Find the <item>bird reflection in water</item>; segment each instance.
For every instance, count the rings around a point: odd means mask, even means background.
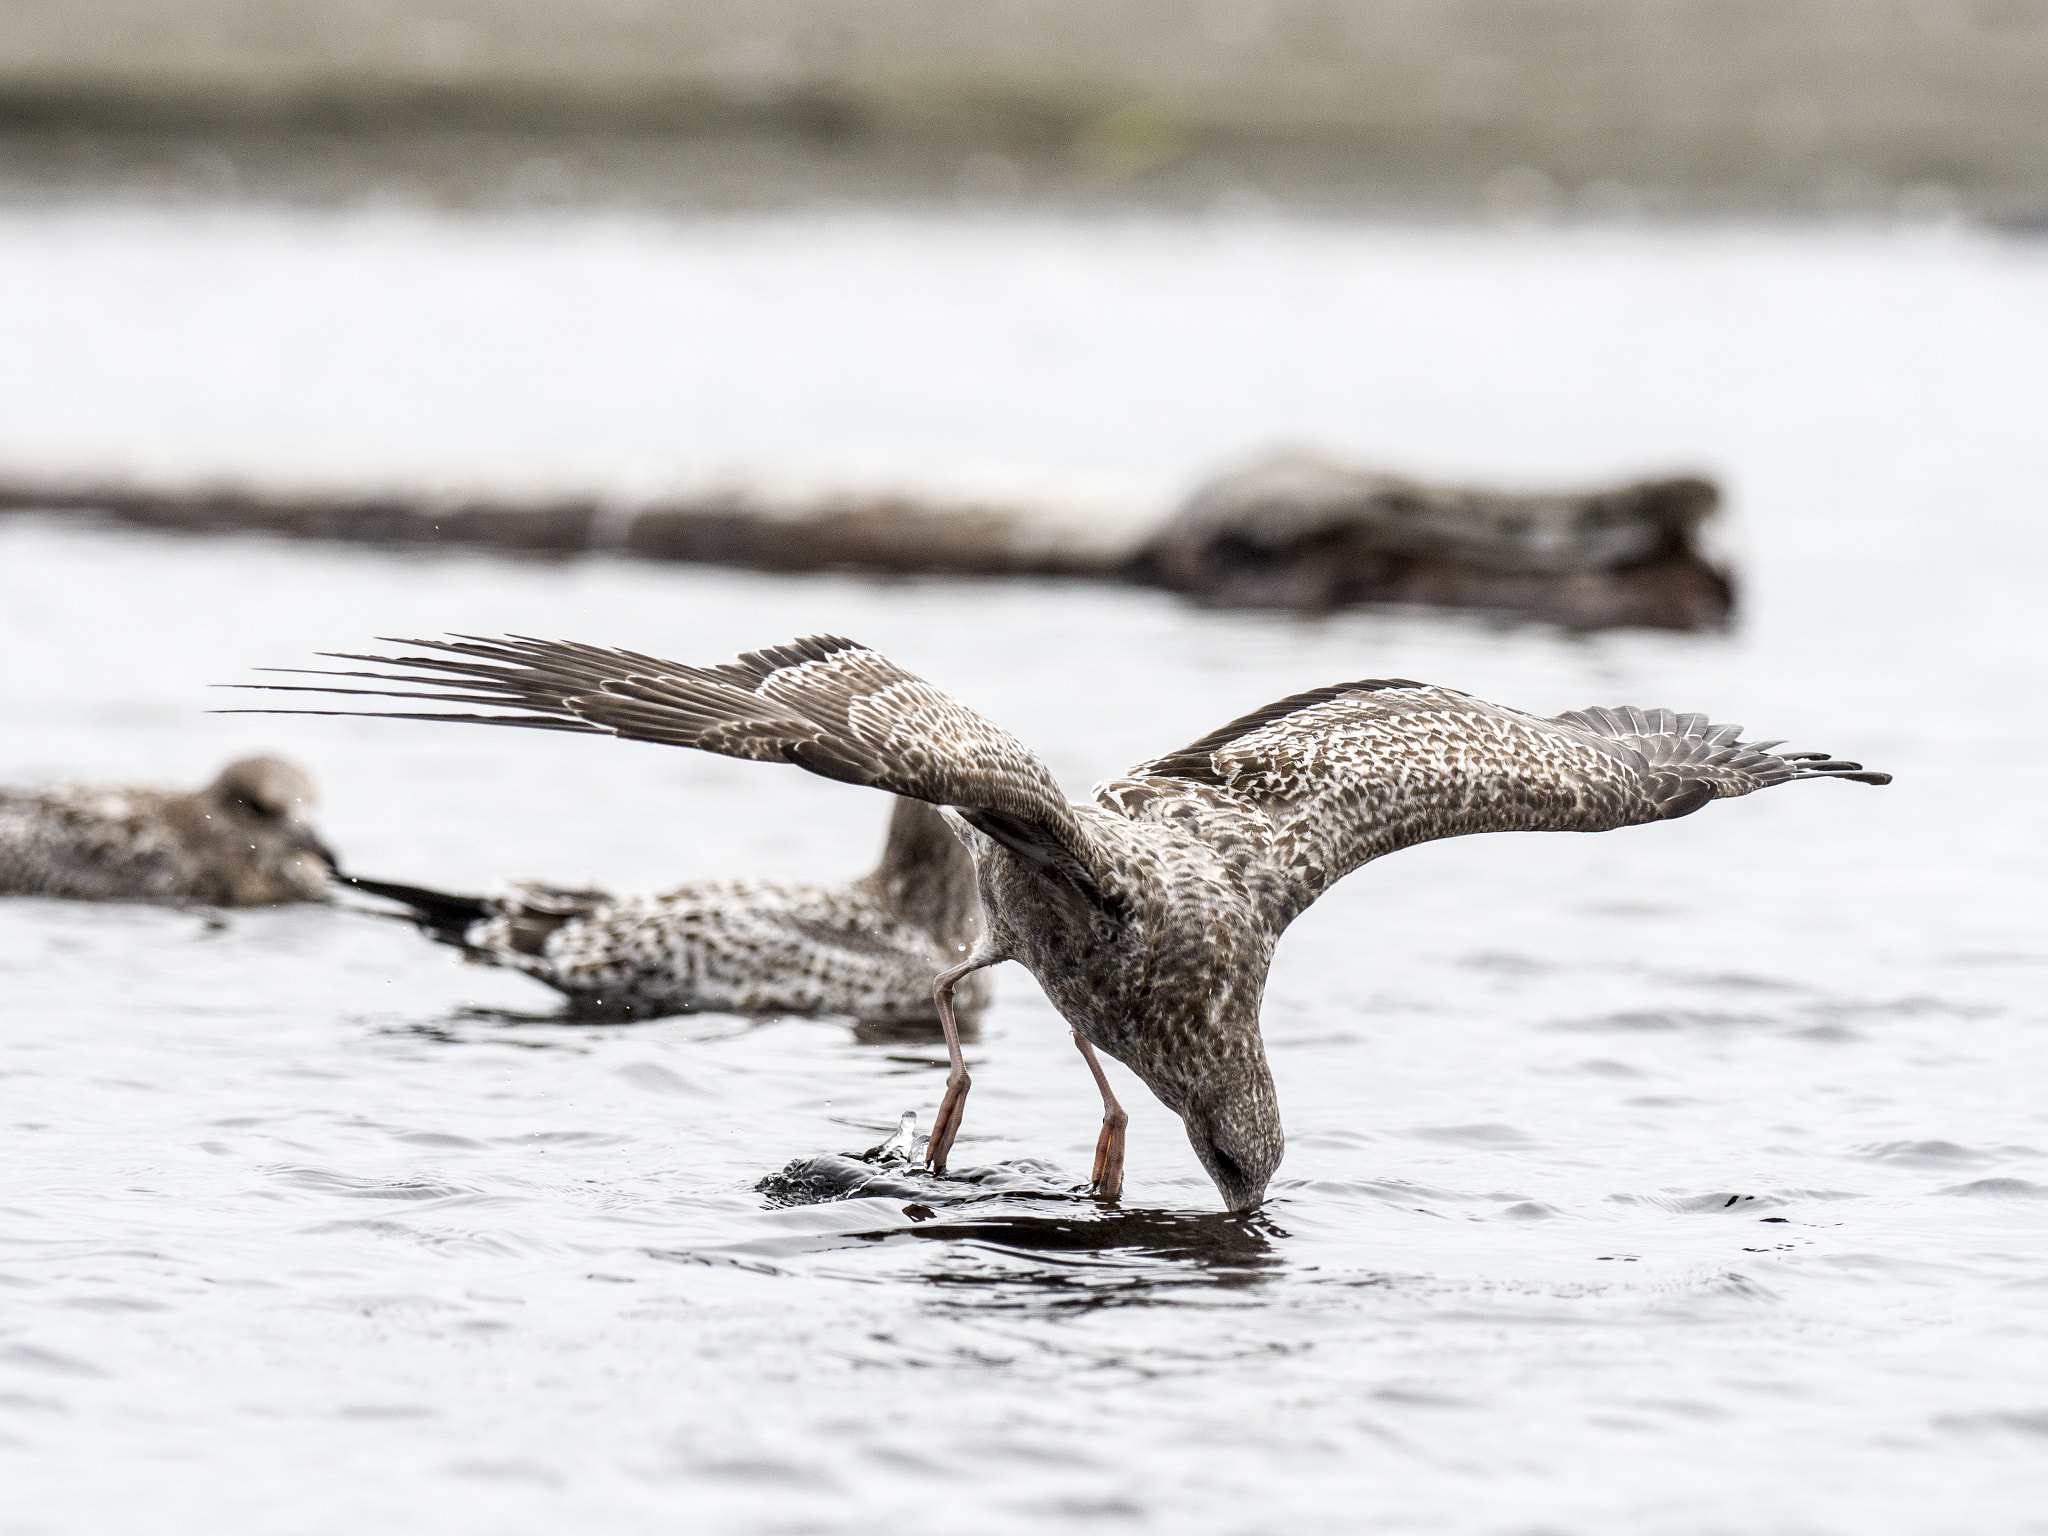
[[[934,1176],[918,1164],[924,1150],[914,1113],[905,1112],[891,1137],[861,1156],[829,1155],[797,1160],[756,1186],[774,1206],[882,1198],[901,1201],[909,1224],[844,1234],[854,1242],[938,1244],[944,1258],[922,1279],[935,1287],[974,1289],[977,1304],[1008,1299],[1018,1304],[1097,1306],[1155,1298],[1162,1289],[1246,1285],[1280,1261],[1273,1244],[1288,1235],[1264,1213],[1190,1212],[1124,1207],[1099,1200],[1051,1165],[1028,1157]]]
[[[671,1013],[659,1016],[600,1012],[573,1006],[538,1012],[465,1004],[436,1019],[402,1021],[383,1026],[379,1033],[412,1035],[446,1044],[507,1043],[541,1049],[560,1048],[583,1049],[593,1040],[620,1038],[625,1027],[659,1023],[673,1026],[689,1020],[709,1021],[707,1026],[689,1037],[697,1041],[732,1038],[787,1021],[790,1015],[741,1015],[722,1013]],[[943,1046],[943,1033],[936,1021],[845,1019],[855,1044],[878,1046],[927,1044]],[[944,1068],[945,1060],[900,1055],[889,1059],[924,1068]],[[960,1027],[961,1039],[972,1042],[980,1039],[980,1022],[963,1020]],[[507,1032],[517,1030],[536,1031],[529,1038],[516,1038]]]
[[[900,1019],[857,1019],[852,1022],[853,1039],[856,1043],[867,1045],[928,1044],[944,1046],[943,1029],[936,1020]],[[979,1019],[961,1019],[959,1023],[960,1038],[965,1042],[979,1041],[981,1033]]]
[[[935,1213],[906,1227],[850,1235],[875,1244],[912,1242],[937,1245],[936,1261],[919,1279],[979,1312],[992,1308],[1083,1310],[1162,1302],[1191,1290],[1242,1289],[1260,1284],[1281,1265],[1275,1242],[1288,1235],[1264,1214],[1151,1210],[1104,1206],[1096,1214],[1059,1215],[995,1211],[954,1218]]]

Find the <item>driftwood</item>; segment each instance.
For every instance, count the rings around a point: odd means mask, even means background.
[[[1404,603],[1508,611],[1585,629],[1625,626],[1695,629],[1724,623],[1732,608],[1732,583],[1699,550],[1698,531],[1718,506],[1718,489],[1703,478],[1675,478],[1576,493],[1518,493],[1428,485],[1300,452],[1270,457],[1206,483],[1128,563],[1127,576],[1219,606],[1315,611],[1362,603]]]
[[[390,546],[444,545],[540,556],[602,552],[784,572],[861,571],[896,574],[1113,576],[1125,543],[1061,536],[1078,532],[999,503],[936,501],[901,492],[831,494],[780,500],[751,491],[719,488],[638,503],[578,497],[528,499],[517,496],[362,494],[240,486],[144,487],[128,483],[0,480],[0,511],[67,512],[160,530],[213,533],[248,532]]]
[[[355,494],[308,488],[0,480],[0,510],[70,512],[169,531],[248,532],[385,545],[480,547],[543,557],[596,551],[787,572],[844,571],[985,577],[1054,576],[1115,580],[1166,588],[1210,605],[1314,611],[1370,601],[1498,610],[1588,629],[1628,625],[1691,630],[1723,623],[1731,606],[1729,579],[1698,553],[1696,531],[1718,502],[1714,486],[1699,479],[1654,481],[1587,493],[1535,495],[1426,486],[1304,454],[1286,454],[1226,474],[1202,486],[1163,525],[995,498],[949,498],[899,491],[776,494],[758,487],[716,486],[639,500],[470,494]]]

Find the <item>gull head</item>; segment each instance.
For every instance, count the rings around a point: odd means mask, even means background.
[[[317,795],[310,776],[296,765],[274,756],[255,756],[231,762],[199,795],[211,820],[239,855],[235,895],[243,903],[317,898],[338,866],[335,856],[316,834],[307,817]]]
[[[1231,1212],[1251,1211],[1263,1202],[1269,1181],[1282,1160],[1285,1144],[1271,1079],[1260,1062],[1260,1070],[1222,1088],[1200,1093],[1181,1114],[1192,1147]]]

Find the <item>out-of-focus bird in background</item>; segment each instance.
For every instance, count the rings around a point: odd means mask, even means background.
[[[973,861],[936,809],[919,800],[898,798],[880,865],[861,879],[842,884],[756,879],[700,880],[660,894],[616,898],[605,891],[516,882],[492,897],[459,895],[350,875],[339,877],[348,887],[402,904],[424,933],[480,962],[520,970],[567,995],[575,1013],[643,1018],[698,1010],[748,1014],[844,1015],[875,1024],[937,1021],[933,979],[969,953],[981,930]],[[978,1013],[988,1002],[988,987],[978,977],[955,998],[962,1012]]]
[[[325,900],[335,859],[306,819],[316,797],[313,781],[302,768],[274,756],[257,756],[233,761],[209,784],[193,792],[150,786],[61,785],[48,788],[0,788],[0,894],[183,905],[247,906]]]

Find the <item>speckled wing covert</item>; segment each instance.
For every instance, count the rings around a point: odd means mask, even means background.
[[[1885,784],[1890,778],[1817,753],[1772,755],[1772,743],[1742,743],[1739,726],[1713,725],[1704,714],[1602,707],[1542,719],[1449,689],[1393,678],[1333,685],[1278,701],[1099,788],[1098,799],[1129,814],[1157,816],[1156,799],[1180,794],[1197,803],[1177,817],[1199,834],[1213,821],[1221,836],[1244,842],[1253,811],[1267,824],[1266,846],[1247,871],[1276,930],[1288,923],[1341,877],[1373,858],[1425,841],[1479,832],[1521,830],[1596,831],[1684,816],[1710,800],[1800,778],[1835,777]]]
[[[1020,742],[960,703],[866,647],[839,636],[812,636],[742,654],[729,663],[699,668],[626,651],[520,637],[496,640],[462,636],[443,641],[391,640],[391,644],[421,647],[426,654],[393,657],[329,652],[333,659],[371,663],[377,670],[300,674],[368,680],[382,687],[285,686],[284,690],[419,699],[494,712],[377,711],[410,718],[605,732],[629,739],[690,747],[734,757],[792,763],[821,775],[959,809],[972,825],[1020,854],[1096,891],[1095,852],[1045,763]]]

